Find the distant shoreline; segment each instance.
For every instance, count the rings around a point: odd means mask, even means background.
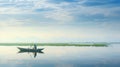
[[[0,43],[0,46],[33,46],[35,44],[38,46],[94,46],[98,47],[103,46],[108,46],[108,43],[75,43],[77,44],[73,43]]]

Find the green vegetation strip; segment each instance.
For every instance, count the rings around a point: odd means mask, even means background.
[[[100,47],[104,46],[108,46],[108,44],[106,43],[100,43],[86,44],[77,44],[63,43],[34,43],[38,45],[36,46],[94,46],[98,47],[102,46]],[[33,46],[35,44],[33,43],[0,43],[0,46]]]

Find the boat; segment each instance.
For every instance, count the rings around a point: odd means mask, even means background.
[[[20,51],[17,53],[26,53],[26,52],[30,53],[30,52],[34,54],[34,59],[37,55],[37,53],[45,53],[41,51],[45,48],[37,48],[37,45],[35,43],[33,48],[25,48],[17,47]]]
[[[25,48],[17,47],[21,52],[40,52],[45,48],[35,49]]]

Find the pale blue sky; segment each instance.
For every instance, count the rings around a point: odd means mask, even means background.
[[[120,1],[118,0],[0,0],[0,42],[85,42],[92,41],[103,42],[120,41]]]

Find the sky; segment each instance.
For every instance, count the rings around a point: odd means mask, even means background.
[[[118,0],[0,0],[0,42],[3,43],[12,43],[21,42],[23,43],[32,42],[30,43],[35,42],[45,43],[52,42],[119,42],[120,40],[120,1]]]

